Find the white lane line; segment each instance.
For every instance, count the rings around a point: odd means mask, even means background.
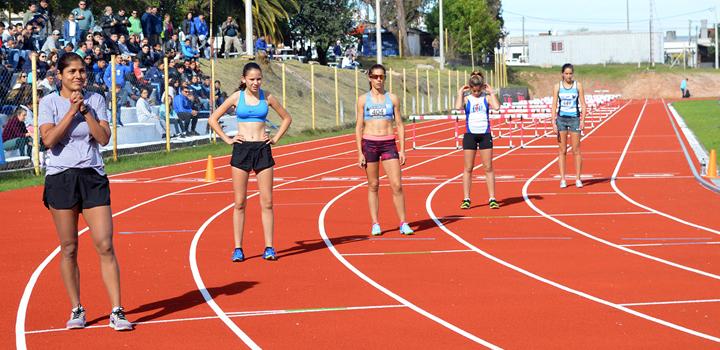
[[[620,246],[627,247],[641,247],[664,246],[671,246],[694,245],[716,245],[720,244],[720,242],[680,242],[676,243],[657,243],[635,244],[628,244],[622,245]]]
[[[177,229],[179,230],[152,230],[130,231],[119,231],[118,234],[145,234],[164,233],[180,233],[191,232],[195,232],[195,230]]]
[[[656,214],[685,225],[709,232],[720,235],[720,231],[684,220],[674,216],[642,204],[627,196],[617,185],[617,177],[628,150],[632,142],[633,138],[642,119],[644,110],[644,107],[631,132],[621,155],[612,174],[610,183],[614,191],[628,202],[637,206],[645,210],[650,211]],[[667,117],[667,111],[665,108],[664,112]]]
[[[426,201],[426,210],[432,219],[439,228],[446,233],[462,244],[483,256],[495,262],[527,276],[570,293],[610,307],[645,319],[680,331],[717,342],[720,342],[720,338],[693,330],[625,307],[572,288],[533,273],[518,266],[512,264],[476,247],[446,227],[438,218],[432,209],[432,200],[435,195],[445,184],[441,184],[431,192]],[[630,103],[628,102],[614,114],[588,133],[585,137],[589,136],[618,113]],[[528,183],[526,183],[523,189],[523,195],[527,203],[538,212],[542,212],[530,202],[527,196],[527,189]],[[545,171],[549,166],[555,163],[556,159],[538,172],[534,177]],[[458,178],[463,175],[461,173],[455,177]],[[558,219],[547,217],[554,221]],[[571,228],[574,232],[577,229]]]
[[[620,305],[625,306],[637,306],[660,305],[667,305],[678,304],[701,303],[709,303],[720,302],[720,299],[700,299],[696,300],[685,300],[675,301],[653,302],[629,303],[618,304]]]
[[[197,261],[197,249],[200,239],[207,228],[214,220],[235,206],[233,202],[217,212],[206,220],[200,227],[193,237],[189,251],[189,259],[192,275],[198,289],[202,295],[205,301],[221,320],[249,347],[253,349],[261,349],[252,339],[235,324],[215,301],[208,291],[201,276]],[[273,186],[273,189],[312,178],[322,176],[336,171],[354,167],[358,165],[353,163],[326,171],[318,173],[302,178],[279,184]],[[294,165],[312,162],[325,158],[336,156],[337,154],[328,156],[315,158],[275,168],[278,169],[285,168]],[[259,191],[247,196],[248,199],[259,195]],[[355,150],[351,150],[344,153],[358,152]]]
[[[330,307],[320,308],[265,310],[253,311],[227,312],[229,318],[251,317],[258,316],[267,316],[291,314],[310,313],[341,311],[350,311],[369,310],[382,309],[405,308],[404,305],[391,304],[393,305],[354,306],[356,307]],[[133,325],[142,325],[161,324],[182,322],[208,320],[215,320],[219,318],[218,316],[202,316],[200,317],[194,317],[156,320],[139,322],[133,322]],[[64,328],[51,328],[49,329],[44,329],[31,331],[27,331],[26,334],[37,334],[68,331],[75,332],[79,330],[71,330]],[[84,329],[109,328],[106,323],[101,325],[94,325],[85,327]]]
[[[650,178],[659,177],[672,177],[676,175],[677,174],[663,173],[635,173],[631,175],[635,177],[652,177]]]
[[[655,241],[676,240],[712,240],[712,238],[708,237],[625,237],[620,239],[624,240],[645,241]]]
[[[535,193],[529,193],[529,196],[536,196],[541,195],[539,196],[556,195],[615,195],[615,192],[562,192],[539,192]]]
[[[466,250],[443,250],[421,251],[415,251],[393,252],[384,252],[362,253],[348,253],[340,254],[343,256],[376,256],[399,255],[405,255],[428,254],[438,254],[453,253],[457,253],[472,252],[472,250]]]
[[[530,237],[487,237],[481,238],[484,240],[570,240],[573,238],[569,237],[534,237],[528,236]]]
[[[349,188],[329,201],[320,214],[318,220],[319,233],[330,251],[336,258],[341,263],[360,278],[380,291],[416,312],[441,325],[477,343],[492,349],[499,349],[501,348],[464,330],[421,308],[373,280],[347,261],[347,259],[341,255],[329,238],[325,228],[325,219],[327,212],[335,202],[347,194],[364,185],[364,182]],[[404,168],[403,172],[410,169],[441,158],[445,156],[459,152],[459,150],[455,150],[448,153],[435,157],[414,165]]]
[[[528,189],[531,184],[538,176],[544,172],[551,166],[557,162],[557,158],[555,158],[526,181],[522,189],[522,193],[526,204],[537,213],[558,224],[574,232],[598,242],[635,255],[671,266],[680,269],[715,279],[720,281],[720,275],[714,274],[677,263],[634,250],[617,244],[593,235],[568,224],[546,213],[535,205],[532,200],[528,195]],[[639,120],[648,104],[646,99],[638,117]],[[596,128],[582,138],[583,140],[590,136],[598,128]],[[638,124],[634,124],[636,129]],[[611,119],[607,119],[606,122]]]
[[[641,215],[654,214],[650,212],[605,212],[603,213],[565,213],[547,214],[556,217],[565,217],[588,216],[607,216],[630,215]],[[477,216],[447,217],[447,219],[515,219],[538,218],[545,218],[545,216],[539,215],[510,215],[506,216],[500,215],[494,216],[490,215],[488,216]]]

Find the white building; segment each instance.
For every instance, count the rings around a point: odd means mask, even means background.
[[[664,43],[662,33],[636,33],[621,31],[623,32],[584,32],[560,35],[528,36],[528,61],[529,65],[545,66],[549,65],[558,66],[566,63],[581,64],[627,63],[650,62],[650,47],[652,43],[652,60],[656,63],[664,62],[663,47]]]

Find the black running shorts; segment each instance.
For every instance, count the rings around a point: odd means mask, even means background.
[[[107,176],[98,174],[97,171],[91,168],[71,168],[57,174],[45,176],[45,185],[43,193],[43,202],[47,208],[60,209],[71,209],[77,206],[82,209],[87,209],[99,206],[108,206],[111,204],[109,182]]]
[[[477,134],[469,133],[465,133],[463,137],[463,149],[466,150],[489,149],[493,148],[493,142],[491,133]]]
[[[272,154],[270,144],[262,141],[258,142],[250,142],[234,143],[230,164],[234,167],[248,172],[253,171],[257,173],[263,170],[274,166],[275,164]]]

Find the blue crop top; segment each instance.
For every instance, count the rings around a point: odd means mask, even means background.
[[[263,90],[259,90],[259,102],[255,105],[247,105],[245,102],[245,91],[240,91],[236,108],[237,122],[258,122],[265,123],[269,109]]]
[[[364,120],[380,120],[384,119],[389,120],[394,120],[394,109],[392,101],[388,93],[384,95],[385,99],[383,103],[376,103],[372,101],[372,97],[370,91],[366,95],[366,100],[364,110]]]

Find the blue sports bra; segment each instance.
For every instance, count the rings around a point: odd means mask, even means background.
[[[394,120],[394,109],[393,104],[388,93],[384,94],[385,99],[383,103],[376,103],[372,101],[372,97],[370,91],[366,95],[366,99],[364,111],[364,120]]]
[[[259,102],[255,105],[247,105],[245,102],[245,90],[240,92],[236,109],[237,122],[258,122],[265,123],[269,109],[263,90],[259,90]]]

